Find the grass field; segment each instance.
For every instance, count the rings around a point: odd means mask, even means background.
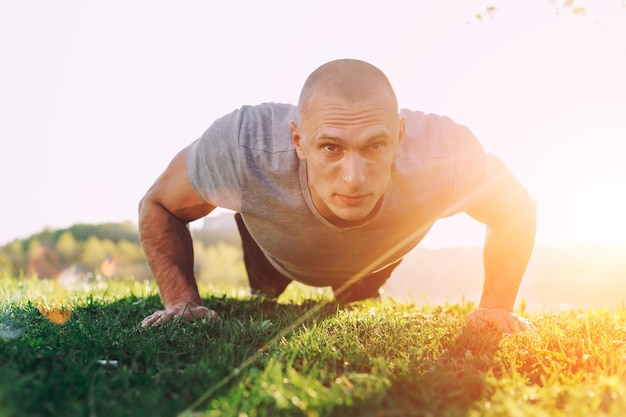
[[[388,299],[339,307],[325,294],[292,292],[275,303],[234,294],[222,295],[203,293],[206,303],[220,313],[220,319],[213,322],[180,323],[142,331],[137,323],[161,304],[153,286],[141,283],[96,283],[68,290],[44,283],[3,279],[0,291],[0,416],[446,416],[626,416],[626,309],[571,311],[556,313],[525,312],[539,328],[533,333],[504,336],[485,330],[478,332],[464,327],[464,318],[474,307],[469,303],[423,306]]]

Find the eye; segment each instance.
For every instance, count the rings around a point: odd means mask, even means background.
[[[340,150],[341,149],[339,145],[334,144],[330,143],[325,144],[321,145],[321,148],[325,151],[329,153],[338,153]]]
[[[370,151],[374,151],[374,152],[382,150],[384,148],[384,144],[381,142],[377,142],[369,145],[367,148]]]

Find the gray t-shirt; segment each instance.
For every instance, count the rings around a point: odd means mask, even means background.
[[[419,243],[436,220],[468,209],[475,204],[492,204],[495,219],[499,211],[512,210],[490,185],[496,177],[506,179],[505,187],[515,187],[517,194],[526,192],[496,158],[486,154],[470,130],[444,117],[405,110],[401,113],[407,117],[405,137],[395,160],[391,180],[377,215],[365,224],[350,228],[340,228],[326,221],[314,207],[307,184],[305,163],[296,156],[288,121],[295,120],[295,107],[287,104],[266,103],[256,106],[245,106],[217,120],[191,147],[188,156],[188,173],[191,184],[201,197],[213,205],[240,212],[251,234],[272,264],[287,277],[314,286],[339,285],[355,276],[376,271],[400,259]]]

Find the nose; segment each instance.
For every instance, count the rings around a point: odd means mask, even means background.
[[[365,182],[366,178],[366,162],[358,153],[346,155],[343,161],[342,168],[342,180],[347,184],[352,186],[356,186],[360,185]]]

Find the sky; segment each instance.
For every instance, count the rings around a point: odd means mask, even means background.
[[[522,2],[457,0],[313,1],[166,2],[162,1],[0,1],[0,142],[0,245],[42,230],[68,227],[76,223],[135,221],[138,201],[176,153],[201,135],[215,119],[242,105],[271,101],[295,103],[305,77],[322,63],[339,58],[365,59],[385,71],[395,88],[401,107],[445,115],[470,128],[488,151],[499,156],[538,202],[538,244],[568,246],[586,242],[626,245],[626,163],[626,10],[613,0],[575,1],[586,13],[574,13],[572,8],[559,9],[547,0],[529,0]],[[462,214],[438,223],[422,244],[435,247],[480,244],[485,229]]]

